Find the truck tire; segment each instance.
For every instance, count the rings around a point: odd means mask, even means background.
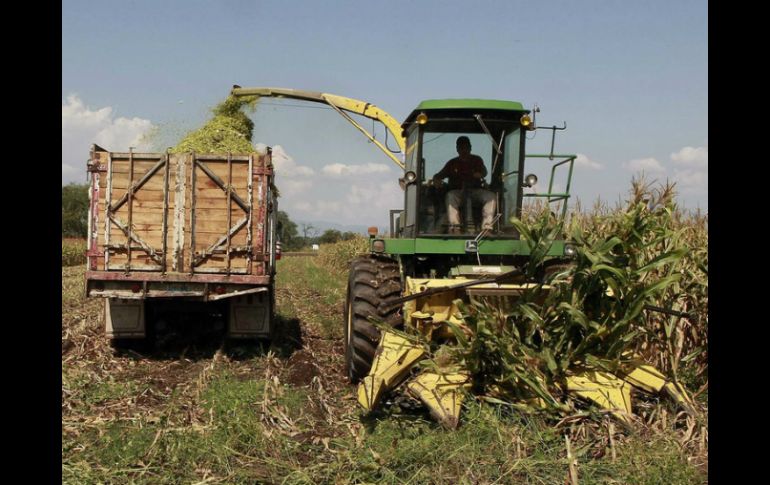
[[[355,259],[351,264],[349,276],[345,309],[344,333],[345,341],[346,372],[351,383],[356,383],[369,373],[381,335],[379,330],[369,319],[370,315],[395,328],[403,325],[400,305],[389,305],[388,302],[400,298],[402,291],[402,286],[398,261],[389,258],[377,256],[364,256]]]

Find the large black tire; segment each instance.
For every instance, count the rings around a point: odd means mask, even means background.
[[[402,287],[398,262],[386,257],[372,256],[363,256],[356,259],[351,263],[344,316],[344,325],[346,369],[350,381],[354,384],[368,374],[381,336],[379,331],[369,319],[370,315],[393,327],[402,327],[401,305],[388,305],[389,302],[400,297],[402,292]]]

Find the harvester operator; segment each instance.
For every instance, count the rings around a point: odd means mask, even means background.
[[[463,202],[464,190],[468,195],[472,204],[482,204],[482,229],[491,230],[496,208],[496,198],[493,192],[483,188],[484,178],[487,174],[487,170],[481,157],[471,153],[471,144],[468,136],[459,136],[456,141],[456,148],[459,156],[449,160],[441,170],[434,175],[433,180],[435,186],[439,187],[443,184],[443,179],[448,178],[448,190],[446,197],[447,214],[450,234],[458,234],[462,232],[460,217],[460,207]]]

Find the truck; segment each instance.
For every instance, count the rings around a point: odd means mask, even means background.
[[[169,151],[159,153],[111,152],[95,144],[91,148],[87,168],[90,178],[85,292],[87,297],[103,298],[106,333],[116,347],[151,338],[150,322],[172,312],[189,311],[202,316],[216,314],[225,322],[227,337],[235,339],[269,339],[274,331],[275,281],[278,240],[277,199],[270,147],[261,153],[173,153]]]

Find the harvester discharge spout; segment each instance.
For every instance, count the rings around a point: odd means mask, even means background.
[[[374,105],[364,101],[328,93],[285,88],[263,87],[255,87],[245,88],[235,85],[231,91],[231,96],[250,96],[287,98],[326,104],[336,111],[356,128],[403,170],[404,162],[391,150],[378,140],[351,117],[348,113],[360,115],[382,123],[398,145],[399,153],[405,153],[406,142],[403,136],[400,123],[388,113]]]

